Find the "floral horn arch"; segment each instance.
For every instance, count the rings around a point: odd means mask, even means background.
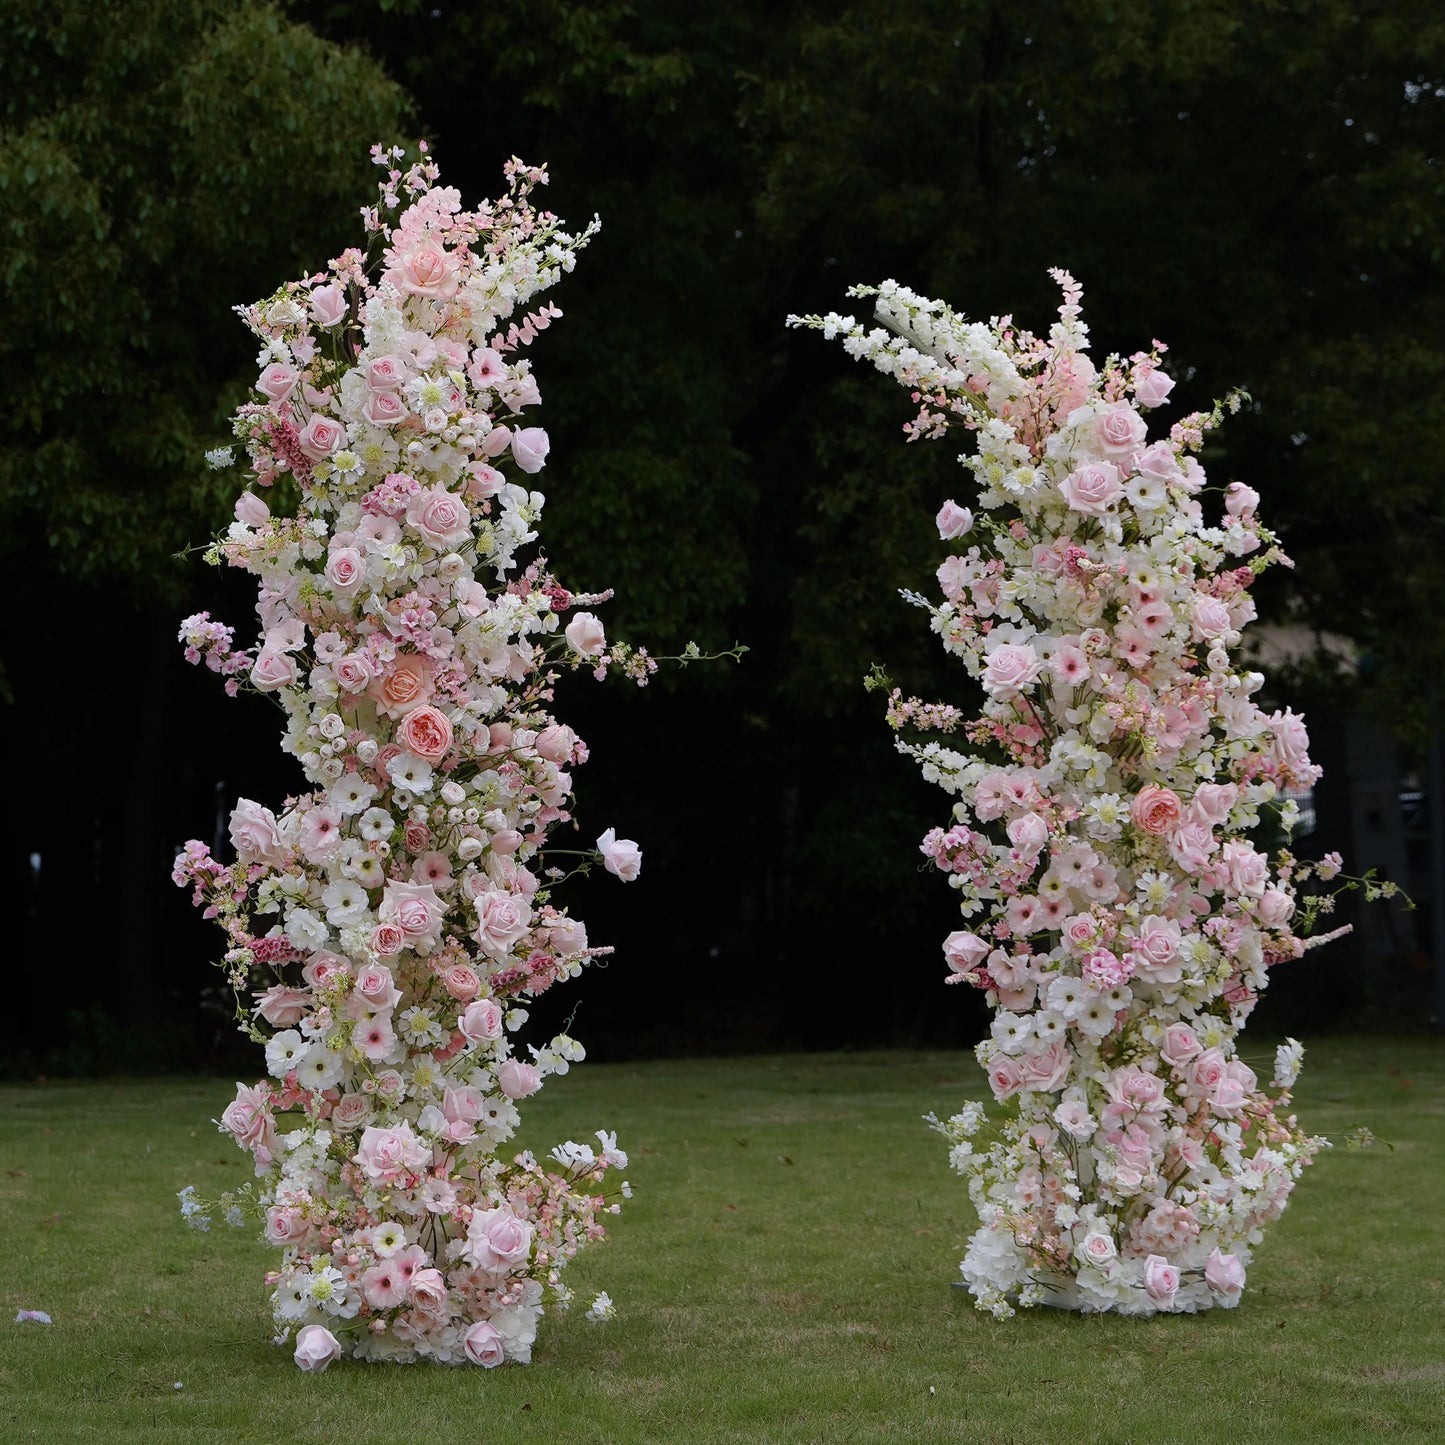
[[[1288,795],[1317,781],[1302,720],[1288,710],[1266,716],[1252,698],[1264,680],[1231,657],[1255,611],[1248,588],[1270,562],[1288,562],[1257,516],[1258,494],[1240,483],[1210,489],[1195,454],[1226,408],[1185,417],[1152,442],[1142,413],[1163,403],[1172,387],[1154,351],[1092,365],[1074,279],[1055,270],[1065,300],[1046,339],[1018,330],[1008,317],[977,324],[892,282],[849,294],[876,298],[876,329],[841,315],[795,317],[907,386],[920,408],[907,439],[937,438],[960,425],[975,434],[975,452],[959,459],[977,483],[976,510],[948,501],[937,516],[938,534],[956,548],[938,569],[941,603],[905,592],[987,696],[979,716],[890,691],[888,715],[899,749],[956,800],[950,827],[931,830],[921,848],[948,877],[968,924],[944,942],[949,981],[985,989],[995,1021],[977,1052],[997,1101],[1015,1108],[994,1126],[975,1102],[938,1127],[981,1219],[961,1268],[978,1305],[1001,1317],[1038,1303],[1142,1315],[1237,1304],[1252,1250],[1325,1140],[1302,1134],[1288,1106],[1302,1051],[1293,1041],[1279,1051],[1270,1093],[1235,1048],[1270,966],[1338,934],[1303,937],[1330,900],[1295,897],[1302,881],[1338,874],[1337,855],[1315,866],[1260,852],[1249,839],[1268,812],[1288,831],[1298,809]]]
[[[586,744],[548,711],[559,668],[619,669],[642,685],[657,664],[643,651],[608,642],[592,607],[611,594],[571,595],[538,559],[523,567],[517,553],[535,540],[544,498],[530,483],[548,459],[548,435],[521,416],[540,399],[526,348],[562,312],[534,299],[567,274],[598,223],[573,236],[530,200],[546,171],[509,162],[507,194],[468,213],[426,157],[402,172],[400,149],[372,153],[386,172],[378,206],[362,212],[370,246],[240,312],[259,340],[257,395],[233,419],[258,489],[240,492],[233,525],[206,554],[257,576],[261,638],[255,651],[235,650],[230,629],[199,613],[180,627],[188,659],[275,697],[287,715],[282,747],[299,761],[312,789],[274,812],[242,798],[230,819],[237,862],[224,867],[201,842],[188,842],[173,875],[227,932],[225,963],[243,1030],[264,1046],[268,1077],[238,1089],[219,1126],[253,1155],[258,1181],[209,1205],[184,1190],[181,1212],[199,1228],[217,1206],[233,1224],[257,1214],[282,1260],[269,1276],[278,1344],[294,1337],[297,1365],[317,1371],[344,1353],[375,1360],[528,1361],[545,1299],[567,1306],[561,1271],[618,1207],[601,1189],[628,1160],[610,1133],[559,1146],[546,1161],[501,1152],[519,1124],[518,1103],[585,1055],[566,1034],[521,1053],[513,1038],[527,1020],[526,1000],[574,977],[597,955],[582,924],[551,902],[565,871],[544,848],[549,830],[570,820],[571,769],[587,760]],[[609,828],[579,863],[635,879],[641,851]],[[588,1317],[611,1311],[601,1294]]]

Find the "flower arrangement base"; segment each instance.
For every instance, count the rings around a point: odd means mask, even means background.
[[[1042,1307],[1077,1313],[1084,1313],[1083,1301],[1076,1281],[1071,1278],[1061,1277],[1040,1282],[1045,1292],[1037,1302]]]

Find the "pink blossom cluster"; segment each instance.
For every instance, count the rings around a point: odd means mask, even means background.
[[[939,602],[906,592],[985,695],[977,716],[892,693],[887,714],[899,747],[956,800],[948,826],[931,830],[921,848],[954,887],[966,925],[943,942],[949,981],[984,989],[995,1019],[977,1054],[1006,1117],[993,1126],[977,1103],[940,1123],[981,1220],[961,1268],[978,1304],[1000,1316],[1046,1300],[1090,1311],[1190,1311],[1237,1302],[1252,1248],[1323,1141],[1302,1134],[1288,1108],[1299,1054],[1286,1049],[1270,1093],[1236,1051],[1236,1038],[1276,962],[1300,957],[1306,942],[1294,932],[1297,885],[1309,870],[1255,845],[1261,831],[1293,823],[1292,794],[1317,780],[1303,720],[1287,709],[1266,714],[1255,700],[1264,678],[1235,662],[1241,631],[1256,614],[1249,587],[1270,562],[1288,562],[1257,515],[1258,494],[1241,484],[1211,488],[1196,454],[1225,409],[1187,417],[1152,439],[1145,413],[1165,402],[1173,384],[1159,364],[1163,346],[1094,367],[1073,278],[1055,271],[1065,299],[1046,338],[1020,331],[1008,317],[975,323],[892,282],[850,293],[875,298],[877,328],[844,316],[798,317],[907,387],[920,410],[905,430],[910,440],[966,428],[977,444],[962,460],[977,488],[972,508],[948,500],[935,519],[950,552],[937,571]]]
[[[533,482],[548,460],[548,434],[528,420],[541,395],[524,349],[562,313],[533,299],[567,273],[595,227],[570,236],[529,198],[546,173],[512,162],[508,194],[469,213],[426,158],[402,171],[400,150],[376,151],[386,174],[379,206],[365,213],[370,244],[242,312],[260,344],[254,399],[234,419],[257,490],[244,490],[210,555],[257,577],[260,638],[254,650],[234,651],[231,630],[198,613],[181,626],[187,657],[275,698],[287,715],[283,749],[299,761],[310,788],[279,811],[241,798],[229,821],[236,862],[225,866],[194,840],[178,856],[174,877],[224,929],[242,1026],[265,1050],[267,1078],[238,1089],[219,1126],[253,1156],[257,1183],[220,1201],[234,1219],[254,1212],[282,1259],[269,1278],[279,1343],[295,1335],[297,1364],[315,1371],[339,1356],[491,1365],[528,1360],[545,1298],[565,1307],[564,1265],[603,1233],[603,1178],[628,1162],[611,1135],[560,1145],[547,1162],[503,1149],[519,1125],[518,1103],[585,1055],[568,1035],[520,1050],[527,1000],[574,976],[597,955],[582,924],[552,902],[557,852],[543,853],[550,831],[571,820],[572,770],[588,758],[584,742],[548,711],[560,667],[621,668],[644,681],[652,659],[609,641],[591,608],[609,595],[569,593],[538,559],[522,565],[545,501]],[[578,866],[597,861],[625,881],[637,877],[641,850],[608,828]],[[181,1205],[192,1224],[210,1218],[189,1190]]]

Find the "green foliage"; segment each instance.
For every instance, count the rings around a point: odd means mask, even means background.
[[[1438,1434],[1442,1348],[1440,1258],[1445,1232],[1437,1195],[1445,1148],[1437,1120],[1445,1098],[1440,1050],[1425,1040],[1313,1044],[1297,1096],[1305,1125],[1340,1138],[1362,1123],[1397,1149],[1326,1153],[1308,1172],[1256,1256],[1240,1307],[1195,1317],[1085,1318],[1044,1310],[996,1324],[950,1286],[972,1218],[964,1190],[920,1115],[948,1112],[983,1085],[973,1060],[945,1054],[873,1053],[579,1068],[550,1084],[528,1116],[528,1145],[538,1151],[615,1126],[635,1191],[604,1243],[568,1269],[577,1304],[543,1319],[533,1365],[495,1371],[347,1364],[307,1377],[273,1346],[261,1272],[275,1252],[217,1221],[204,1236],[182,1228],[175,1193],[189,1183],[209,1195],[244,1176],[246,1158],[208,1122],[233,1091],[229,1079],[0,1088],[0,1127],[8,1145],[0,1178],[0,1228],[11,1245],[0,1377],[17,1438],[274,1441],[279,1420],[294,1439],[381,1444],[427,1432],[446,1441],[488,1431],[521,1440],[594,1442],[1077,1441],[1081,1445],[1219,1438],[1269,1445],[1358,1440],[1430,1441]],[[618,1317],[595,1327],[581,1316],[598,1289],[615,1299]],[[19,1308],[48,1310],[54,1326],[10,1324]]]
[[[328,43],[270,6],[223,0],[190,4],[151,0],[127,7],[124,24],[98,24],[93,5],[25,2],[10,7],[0,75],[4,103],[0,147],[0,362],[17,385],[0,460],[0,556],[12,561],[41,546],[59,571],[144,596],[178,588],[172,552],[222,523],[235,485],[205,473],[200,452],[228,439],[224,421],[250,377],[249,345],[230,310],[293,271],[320,265],[354,230],[354,211],[369,192],[367,146],[395,135],[408,114],[403,94],[360,51]]]

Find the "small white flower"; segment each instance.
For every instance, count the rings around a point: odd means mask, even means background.
[[[599,1292],[595,1297],[590,1307],[585,1313],[585,1318],[590,1322],[596,1323],[611,1319],[615,1316],[615,1305],[606,1292]]]

